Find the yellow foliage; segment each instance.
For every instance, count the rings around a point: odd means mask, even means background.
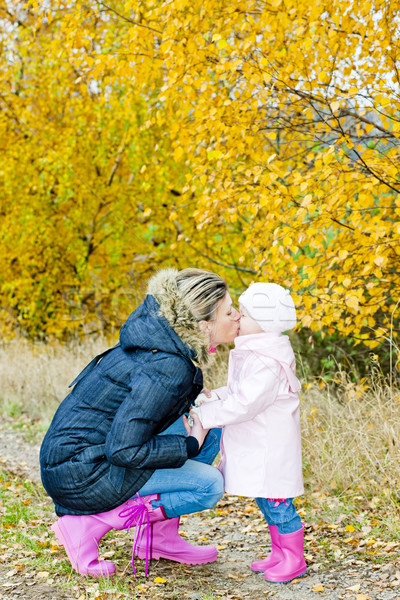
[[[389,330],[399,288],[399,117],[398,78],[390,48],[397,47],[396,2],[355,3],[351,0],[322,0],[316,4],[301,0],[232,0],[228,3],[216,0],[159,2],[145,0],[67,2],[60,0],[28,2],[25,8],[0,0],[1,17],[7,23],[1,39],[0,79],[1,217],[0,296],[7,329],[21,328],[32,335],[63,334],[86,325],[108,327],[123,320],[142,294],[142,283],[159,265],[213,267],[227,277],[235,293],[255,279],[273,280],[291,288],[298,301],[300,321],[312,330],[334,329],[356,339],[367,339],[374,348]]]

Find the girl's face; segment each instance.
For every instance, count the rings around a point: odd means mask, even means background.
[[[263,333],[263,330],[257,322],[249,316],[248,312],[242,304],[240,304],[240,317],[241,315],[240,324],[240,329],[239,334],[240,336],[245,335],[257,333]]]
[[[228,292],[220,303],[216,311],[214,319],[210,321],[200,321],[199,325],[200,325],[202,331],[209,334],[210,341],[210,345],[214,347],[218,346],[219,344],[232,342],[239,334],[240,318],[241,318],[239,313],[232,305],[232,301]]]

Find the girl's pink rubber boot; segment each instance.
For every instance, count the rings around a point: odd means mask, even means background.
[[[98,561],[98,544],[103,536],[112,529],[128,529],[132,526],[141,526],[148,516],[150,522],[164,517],[162,508],[152,509],[151,500],[159,500],[159,494],[146,496],[130,499],[120,506],[108,511],[94,515],[64,515],[51,527],[54,532],[59,544],[64,547],[72,566],[78,573],[95,577],[108,577],[113,575],[115,571],[115,565],[109,561]]]
[[[282,552],[278,544],[278,530],[277,526],[268,525],[269,529],[271,538],[272,549],[268,556],[264,559],[256,561],[251,564],[251,570],[256,571],[265,572],[265,570],[275,565],[282,560],[283,556]]]
[[[217,549],[211,545],[205,546],[193,546],[181,537],[178,530],[180,521],[180,517],[170,518],[165,517],[164,519],[152,523],[150,527],[149,558],[157,559],[163,558],[185,564],[193,565],[209,563],[217,560]],[[147,525],[142,528],[136,550],[137,557],[142,559],[146,557],[146,547]]]
[[[304,525],[299,531],[287,534],[277,534],[277,543],[282,553],[282,560],[273,566],[266,568],[264,577],[267,581],[274,582],[287,582],[306,573],[306,563],[304,557],[304,551],[303,547],[304,539]]]

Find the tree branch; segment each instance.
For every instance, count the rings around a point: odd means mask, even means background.
[[[107,10],[112,12],[116,15],[121,19],[134,25],[140,26],[152,31],[161,35],[163,33],[162,32],[151,27],[132,20],[132,19],[126,17],[118,12],[113,8],[107,5],[103,2],[101,0],[97,0],[97,2]]]

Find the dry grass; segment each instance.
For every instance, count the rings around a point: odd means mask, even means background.
[[[68,394],[68,386],[84,366],[97,354],[109,346],[109,342],[103,338],[93,338],[87,339],[84,343],[74,342],[67,344],[54,343],[48,346],[42,343],[32,344],[23,339],[14,339],[8,342],[3,342],[0,346],[0,410],[7,415],[23,411],[33,419],[50,420],[62,399]]]
[[[345,372],[339,372],[334,381],[329,387],[320,382],[321,386],[316,382],[306,385],[302,395],[302,426],[304,463],[307,478],[320,487],[328,487],[342,491],[357,490],[367,494],[387,493],[396,504],[400,481],[400,392],[394,385],[390,386],[381,373],[376,369],[370,379],[355,384]]]
[[[397,492],[400,488],[400,391],[394,386],[387,383],[377,368],[370,381],[355,383],[343,372],[339,372],[334,382],[328,386],[323,382],[314,381],[303,386],[301,397],[304,467],[308,487],[344,493],[350,490],[363,495],[387,495],[397,510]],[[25,413],[32,419],[38,419],[44,425],[50,420],[60,402],[68,392],[67,386],[91,358],[109,346],[109,342],[104,338],[91,338],[82,343],[45,345],[41,344],[32,345],[25,341],[16,339],[0,347],[0,410],[9,415]],[[205,373],[205,384],[210,387],[225,384],[228,349],[222,349],[214,366]]]

